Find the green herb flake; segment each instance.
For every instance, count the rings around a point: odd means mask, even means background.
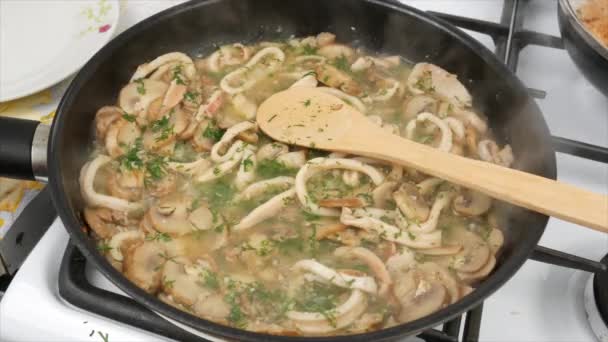
[[[270,160],[264,160],[259,162],[256,171],[258,175],[265,179],[269,178],[273,178],[279,176],[292,176],[297,173],[297,169],[289,168],[283,163],[274,159]]]
[[[350,67],[348,59],[343,55],[341,55],[341,56],[334,59],[333,64],[335,67],[341,70],[347,72],[351,72]]]
[[[154,234],[150,234],[145,237],[145,240],[148,241],[164,242],[168,242],[172,240],[171,236],[166,233],[157,232]]]
[[[152,156],[146,163],[146,169],[147,175],[150,179],[154,180],[158,180],[162,178],[166,173],[167,162],[165,158],[161,156]]]
[[[123,156],[120,157],[119,162],[121,167],[127,170],[131,170],[138,169],[142,168],[144,164],[142,159],[141,159],[140,155],[142,151],[142,137],[135,139],[135,141]]]
[[[160,119],[152,122],[151,127],[152,132],[156,133],[160,133],[158,137],[156,137],[155,141],[160,141],[168,139],[170,135],[172,135],[174,131],[173,130],[174,126],[170,124],[169,116],[167,115]]]
[[[109,244],[105,242],[102,242],[97,245],[97,249],[100,253],[104,253],[104,254],[112,250],[113,249]]]
[[[304,44],[303,46],[302,44],[301,50],[303,55],[316,55],[318,50],[317,48],[312,46],[308,44]]]
[[[220,288],[220,283],[218,278],[217,273],[214,272],[209,270],[203,270],[200,274],[201,279],[202,277],[202,282],[203,286],[212,289],[216,290]]]
[[[253,169],[254,165],[254,163],[251,157],[247,157],[247,158],[243,160],[242,165],[243,163],[243,170],[246,172],[248,172]]]
[[[203,137],[210,139],[216,142],[220,140],[223,136],[225,131],[217,126],[214,122],[210,122],[205,129],[202,134]]]
[[[141,95],[145,95],[146,93],[146,89],[142,78],[140,78],[135,80],[134,79],[134,83],[138,84],[137,85],[137,92]]]
[[[136,121],[137,116],[132,114],[127,114],[129,113],[124,112],[122,116],[122,118],[126,120],[127,121],[132,123]]]

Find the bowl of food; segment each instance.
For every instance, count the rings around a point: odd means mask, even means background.
[[[385,130],[444,151],[555,178],[555,162],[549,133],[540,111],[520,81],[495,56],[466,34],[427,14],[401,4],[376,1],[223,1],[192,1],[157,14],[121,34],[95,55],[76,77],[61,102],[48,140],[49,185],[59,214],[74,243],[94,266],[135,300],[191,333],[245,341],[276,340],[288,341],[313,340],[358,341],[393,339],[434,327],[475,306],[505,283],[525,262],[542,235],[548,217],[508,205],[410,169],[377,160],[287,145],[266,137],[255,124],[257,106],[271,95],[291,87],[316,87],[341,99]],[[37,126],[2,119],[0,128],[32,133],[10,136],[16,146],[26,146],[25,140],[45,135]],[[32,169],[30,160],[14,157],[12,164],[40,178],[43,168]],[[41,156],[35,146],[30,156]]]
[[[559,0],[558,15],[560,29],[566,50],[583,74],[599,91],[608,97],[608,2],[604,0]]]

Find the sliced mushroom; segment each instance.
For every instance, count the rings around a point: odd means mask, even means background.
[[[111,237],[109,244],[110,250],[110,254],[114,260],[119,261],[123,261],[123,256],[122,249],[124,244],[139,241],[143,241],[144,235],[141,231],[135,230],[131,230],[118,233]]]
[[[323,56],[331,60],[343,57],[347,59],[350,63],[354,57],[355,53],[353,49],[345,45],[339,44],[332,44],[330,45],[326,45],[322,47],[317,51],[319,55]]]
[[[111,124],[115,121],[121,118],[123,114],[123,110],[121,108],[114,106],[104,106],[97,111],[95,118],[96,132],[96,136],[99,141],[104,140],[107,131]]]
[[[469,216],[478,216],[482,215],[488,211],[491,207],[492,203],[492,199],[488,196],[479,192],[469,190],[454,199],[453,206],[454,210],[458,213],[462,215]]]
[[[411,220],[426,221],[428,218],[430,213],[430,209],[424,198],[420,193],[418,187],[409,183],[403,183],[398,190],[393,193],[393,199],[399,209],[407,218]]]
[[[259,161],[270,160],[276,159],[277,157],[281,155],[289,152],[289,147],[285,144],[276,142],[272,142],[264,145],[258,149],[256,156]]]
[[[320,32],[316,37],[317,46],[321,47],[329,45],[334,43],[335,41],[336,35],[332,33],[326,32]]]
[[[284,165],[289,168],[298,169],[302,167],[306,162],[306,151],[302,150],[298,151],[291,152],[283,153],[277,156],[276,160]]]
[[[458,278],[465,283],[470,284],[479,280],[487,277],[491,272],[494,268],[496,264],[496,260],[494,256],[490,255],[487,263],[482,267],[478,270],[474,272],[458,272]]]
[[[444,239],[444,243],[451,245],[463,245],[463,250],[451,257],[451,261],[450,266],[457,271],[462,272],[476,272],[486,264],[490,256],[490,250],[488,244],[478,235],[461,226],[452,226]]]
[[[105,147],[111,157],[115,158],[126,153],[126,146],[132,146],[141,135],[141,131],[136,123],[132,123],[121,119],[117,119],[108,128],[105,138]]]
[[[214,221],[214,217],[213,213],[209,209],[209,208],[203,205],[189,213],[188,218],[189,223],[197,230],[207,230],[212,228],[215,226]],[[216,221],[220,218],[215,218]]]
[[[435,113],[437,112],[438,102],[435,98],[427,95],[416,95],[404,101],[403,106],[402,118],[405,122],[413,119],[419,114],[423,112]]]
[[[177,257],[166,261],[162,269],[163,291],[172,297],[175,302],[189,307],[195,304],[199,298],[208,296],[213,290],[200,285],[199,274],[205,271],[206,268],[199,264],[194,265],[187,259],[183,257]],[[188,267],[192,268],[191,272],[185,271]]]
[[[433,193],[437,187],[443,183],[444,183],[444,180],[437,178],[430,177],[420,182],[416,185],[421,195],[429,195]]]
[[[460,245],[443,245],[443,246],[435,248],[427,249],[420,249],[416,251],[421,254],[434,256],[453,255],[461,251],[464,248]]]
[[[127,278],[148,293],[155,294],[159,289],[161,285],[161,275],[162,267],[166,260],[163,256],[165,251],[164,246],[160,243],[149,241],[144,241],[129,246],[125,252],[123,264],[123,272]]]
[[[102,239],[108,239],[119,232],[119,228],[124,226],[126,223],[119,213],[106,208],[96,208],[86,207],[83,213],[84,217],[90,228],[94,231],[96,235]]]
[[[428,315],[441,308],[446,301],[447,293],[445,287],[437,282],[429,282],[425,280],[420,280],[415,291],[407,293],[407,296],[397,296],[400,298],[401,310],[398,318],[399,322],[403,323],[412,321]]]
[[[507,144],[501,151],[494,141],[486,139],[479,142],[477,148],[478,153],[481,159],[485,161],[508,167],[513,163],[514,159],[511,147]]]
[[[201,296],[200,296],[193,306],[192,309],[198,316],[203,318],[217,321],[218,320],[224,320],[230,313],[230,308],[224,299],[224,295],[220,293],[213,293]],[[250,327],[248,324],[248,330]]]
[[[112,196],[132,201],[136,201],[140,200],[143,192],[144,180],[143,172],[139,170],[126,170],[121,168],[117,170],[111,170],[107,179],[107,189]]]
[[[386,208],[389,201],[392,201],[392,195],[399,183],[395,181],[386,181],[374,189],[372,192],[373,203],[375,207],[380,208]]]
[[[173,172],[166,172],[160,179],[150,183],[146,185],[147,190],[149,195],[158,198],[166,196],[171,193],[175,192],[177,185],[177,175]]]
[[[356,96],[361,94],[362,90],[361,86],[349,75],[333,66],[328,64],[319,64],[315,70],[317,79],[324,84],[333,88],[339,89],[350,95]]]
[[[344,230],[348,227],[347,226],[339,222],[335,223],[334,223],[327,225],[325,225],[317,229],[315,237],[316,240],[321,240],[331,235],[335,234]]]
[[[504,244],[504,236],[503,232],[499,229],[495,228],[492,228],[487,238],[487,242],[491,250],[492,254],[496,254]]]
[[[187,234],[193,231],[194,229],[188,218],[188,210],[191,204],[191,199],[185,196],[178,194],[174,194],[160,199],[158,203],[149,209],[149,216],[152,224],[157,231],[168,234],[175,237]]]
[[[469,92],[459,81],[456,75],[450,73],[435,65],[427,63],[419,63],[414,66],[408,78],[407,83],[410,91],[415,94],[432,93],[459,107],[469,107],[472,103],[472,98]]]
[[[144,79],[137,82],[130,83],[127,85],[120,91],[118,103],[121,108],[128,113],[146,113],[147,110],[150,104],[159,97],[163,97],[169,87],[166,83],[159,81],[147,79]]]

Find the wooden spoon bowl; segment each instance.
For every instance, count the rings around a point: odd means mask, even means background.
[[[594,193],[549,179],[509,168],[440,151],[431,147],[411,141],[396,135],[388,133],[373,123],[360,112],[340,99],[317,88],[295,87],[273,95],[260,105],[257,115],[257,121],[261,129],[273,139],[287,143],[307,147],[371,157],[414,168],[428,174],[485,194],[497,199],[608,233],[608,196]]]

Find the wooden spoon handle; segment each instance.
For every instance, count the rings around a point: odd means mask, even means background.
[[[365,139],[357,138],[357,134],[351,134],[342,141],[343,151],[355,153],[392,161],[392,162],[417,169],[425,173],[474,190],[482,192],[494,198],[568,221],[592,228],[604,232],[608,232],[608,196],[591,192],[546,178],[489,163],[439,151],[433,148],[407,140],[398,136],[376,132],[369,137],[369,130]]]

